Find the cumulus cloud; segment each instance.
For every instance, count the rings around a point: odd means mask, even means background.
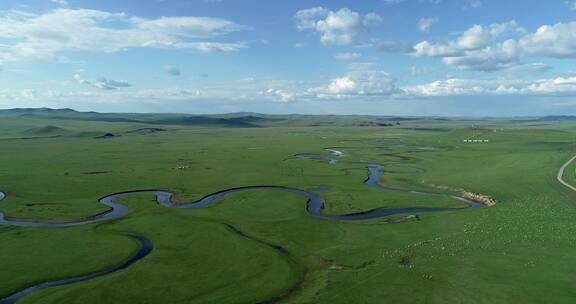
[[[382,98],[390,99],[421,98],[460,96],[506,96],[510,95],[521,96],[576,96],[576,75],[563,75],[553,78],[533,80],[508,78],[478,79],[452,78],[417,85],[399,86],[393,76],[384,71],[376,69],[368,70],[351,70],[345,75],[330,80],[327,84],[319,86],[313,83],[288,81],[276,81],[272,82],[253,79],[240,88],[242,93],[235,92],[235,94],[243,96],[247,99],[255,99],[263,97],[282,102],[288,102],[300,100],[314,101],[333,100],[378,100]],[[204,89],[207,95],[221,94],[220,90],[213,87],[212,91]],[[268,86],[268,89],[260,90],[261,86]],[[228,98],[235,98],[228,94]]]
[[[518,50],[515,44],[510,40],[494,46],[489,46],[480,50],[467,51],[463,56],[446,57],[442,60],[447,64],[464,70],[491,71],[494,71],[518,66],[520,63]]]
[[[105,90],[116,90],[120,88],[124,88],[133,86],[131,84],[125,81],[121,81],[109,79],[102,77],[94,81],[90,80],[86,80],[79,74],[75,74],[73,78],[79,83],[88,85],[94,88]]]
[[[0,63],[4,62],[28,60],[59,60],[61,52],[68,51],[115,52],[133,48],[182,49],[192,49],[202,52],[234,52],[246,47],[244,42],[228,43],[207,41],[203,39],[213,39],[237,31],[245,30],[246,28],[231,21],[217,18],[197,17],[163,17],[155,19],[147,19],[134,17],[121,13],[112,13],[98,10],[80,9],[67,9],[61,8],[42,14],[25,13],[17,11],[9,11],[0,13],[0,39],[4,39],[10,42],[4,44],[0,50]]]
[[[341,95],[342,94],[350,94],[355,92],[357,88],[357,82],[349,76],[345,76],[345,77],[336,78],[330,83],[326,89],[326,92],[333,94]]]
[[[484,80],[480,79],[459,79],[455,78],[431,82],[426,84],[404,87],[400,89],[405,95],[410,96],[426,97],[449,96],[493,95],[533,95],[558,96],[567,95],[571,96],[576,95],[576,76],[562,76],[550,79],[532,80],[502,79],[490,79]]]
[[[418,21],[417,26],[420,31],[425,32],[429,32],[433,24],[438,22],[440,20],[436,17],[426,17],[428,18],[423,18]]]
[[[536,32],[525,35],[517,42],[518,46],[524,54],[532,56],[538,56],[558,58],[576,58],[576,22],[570,22],[568,23],[558,23],[554,25],[544,25],[538,28]]]
[[[413,47],[413,55],[417,56],[440,57],[445,64],[466,70],[493,71],[517,67],[526,64],[522,61],[527,58],[576,58],[576,22],[561,23],[540,26],[535,32],[529,33],[514,21],[500,24],[493,24],[489,26],[476,25],[470,28],[454,40],[443,43],[431,43],[427,41],[422,41]]]
[[[313,31],[320,35],[320,41],[326,45],[348,45],[353,43],[359,35],[366,33],[370,29],[381,23],[382,19],[380,16],[374,13],[369,13],[363,16],[359,13],[351,10],[347,8],[343,8],[337,11],[332,11],[322,7],[317,7],[298,11],[294,17],[297,28],[301,31]]]
[[[396,92],[396,80],[386,72],[378,70],[350,70],[347,75],[333,79],[328,85],[309,89],[309,93],[313,94],[318,98],[324,99],[339,98],[337,99],[358,96],[377,96],[390,95]]]
[[[528,34],[524,28],[520,26],[513,20],[502,24],[493,24],[489,26],[475,25],[453,40],[446,43],[431,43],[427,41],[423,41],[415,45],[413,54],[417,56],[440,57],[445,64],[466,70],[492,71],[516,67],[523,64],[521,59],[528,56],[573,56],[576,52],[576,44],[569,36],[576,36],[569,32],[573,26],[569,24],[558,24],[552,27],[548,26],[541,27],[536,33]]]
[[[340,60],[345,60],[343,61],[350,60],[355,60],[360,58],[363,56],[359,53],[348,52],[346,53],[339,53],[335,55],[335,59]]]
[[[514,21],[510,21],[502,24],[495,24],[485,27],[481,25],[475,25],[467,30],[456,39],[447,43],[442,43],[434,44],[427,41],[420,42],[414,46],[414,54],[417,56],[444,57],[453,57],[466,55],[466,52],[478,50],[485,48],[496,41],[497,38],[504,37],[525,32],[525,29],[521,27]]]
[[[485,94],[492,91],[498,90],[498,88],[512,87],[510,83],[504,84],[507,81],[499,80],[495,81],[491,80],[458,79],[453,78],[451,79],[434,81],[426,84],[404,87],[400,89],[407,95],[423,97],[441,96],[472,95]]]
[[[545,95],[554,94],[576,94],[576,77],[557,77],[559,78],[540,80],[536,81],[524,89],[524,91],[529,93],[536,94],[547,94]]]

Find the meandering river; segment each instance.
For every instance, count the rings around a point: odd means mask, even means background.
[[[381,182],[383,174],[388,170],[395,172],[399,170],[405,174],[416,174],[426,172],[421,168],[399,164],[384,165],[365,163],[368,170],[368,178],[363,182],[367,185],[387,191],[408,193],[421,196],[432,196],[449,198],[466,204],[462,207],[442,208],[433,208],[421,206],[391,209],[375,209],[357,213],[338,215],[325,213],[326,201],[323,197],[316,193],[300,189],[282,186],[268,185],[262,185],[248,186],[226,189],[208,195],[194,202],[182,204],[174,202],[172,192],[160,190],[137,190],[110,194],[97,200],[102,204],[110,208],[107,212],[84,219],[59,222],[50,222],[27,220],[7,217],[0,212],[0,225],[45,228],[63,228],[97,223],[122,218],[128,214],[128,208],[117,201],[122,198],[131,196],[148,195],[154,195],[158,204],[168,208],[189,209],[196,209],[209,207],[222,201],[226,196],[237,193],[249,191],[282,191],[299,195],[307,199],[306,210],[309,215],[321,220],[340,221],[359,221],[385,217],[398,214],[453,211],[474,208],[484,208],[484,204],[453,195],[418,191],[387,186]],[[124,269],[130,266],[148,255],[153,249],[153,244],[146,237],[130,234],[124,235],[139,242],[140,250],[132,258],[120,265],[103,271],[78,277],[43,283],[32,286],[0,300],[0,304],[15,303],[19,300],[36,292],[53,287],[74,284],[102,277]],[[289,255],[281,246],[273,245],[245,234],[234,227],[227,225],[229,229],[239,235],[267,245],[285,255]],[[331,164],[335,164],[337,160],[309,153],[295,155],[301,157],[326,161]],[[339,158],[347,155],[340,151],[329,148],[325,149]],[[6,198],[6,193],[0,192],[0,201]]]

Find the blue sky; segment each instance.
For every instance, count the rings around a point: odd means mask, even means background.
[[[4,0],[0,4],[0,108],[27,107],[62,107],[110,112],[167,112],[212,113],[247,111],[267,113],[505,116],[560,114],[576,114],[576,0],[556,0],[395,0],[333,1],[188,0]]]

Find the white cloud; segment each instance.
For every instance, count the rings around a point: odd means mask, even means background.
[[[0,63],[4,62],[30,60],[61,60],[60,52],[68,51],[116,52],[132,48],[185,49],[192,49],[202,52],[235,52],[247,46],[243,42],[229,43],[197,40],[218,37],[232,32],[244,30],[246,28],[226,19],[199,17],[163,17],[156,19],[147,19],[132,17],[126,14],[84,9],[58,9],[42,14],[34,14],[12,11],[0,13],[0,37],[10,42],[4,43],[0,49]]]
[[[448,96],[496,95],[528,95],[549,96],[576,95],[576,76],[563,76],[555,78],[536,80],[496,79],[481,80],[475,79],[459,79],[455,78],[446,80],[440,80],[425,84],[405,87],[399,89],[407,96],[429,97]]]
[[[509,71],[516,73],[536,73],[545,72],[551,70],[552,68],[550,65],[542,63],[529,63],[527,64],[521,64],[510,68]]]
[[[534,94],[576,94],[576,77],[557,77],[559,78],[540,80],[535,82],[523,90],[526,92]]]
[[[484,80],[460,79],[452,78],[454,79],[440,80],[425,84],[400,88],[406,95],[422,97],[445,96],[477,95],[484,94],[497,90],[500,86],[507,87],[503,85],[507,81],[499,80]]]
[[[320,19],[326,18],[331,11],[325,8],[321,7],[316,7],[314,8],[306,9],[298,11],[294,17],[297,23],[296,25],[298,29],[302,31],[310,29],[315,29],[318,21]]]
[[[565,4],[569,10],[574,11],[576,11],[576,1],[572,0],[570,1],[565,1]]]
[[[254,101],[281,101],[282,97],[286,102],[290,97],[281,93],[265,97],[261,92],[266,87],[273,87],[286,93],[295,92],[305,84],[301,82],[277,81],[266,79],[257,79],[249,83],[223,83],[218,85],[204,86],[179,86],[158,88],[121,90],[121,88],[130,86],[125,82],[108,79],[86,80],[80,75],[74,75],[75,80],[80,83],[98,89],[94,90],[67,86],[60,89],[54,88],[53,84],[47,83],[36,89],[6,89],[0,88],[0,106],[12,107],[16,104],[30,106],[48,106],[59,107],[64,104],[71,105],[86,103],[93,105],[102,104],[113,104],[130,103],[134,105],[139,104],[161,104],[172,101],[177,102],[216,101],[231,102]]]
[[[420,19],[417,25],[418,29],[423,32],[429,32],[433,24],[438,22],[440,20],[436,17],[429,17]]]
[[[348,52],[346,53],[339,53],[335,55],[335,59],[340,60],[355,60],[360,58],[363,56],[359,53]]]
[[[131,23],[139,30],[154,33],[160,36],[170,33],[171,35],[179,37],[195,38],[202,37],[211,37],[219,35],[224,35],[233,32],[245,29],[246,28],[231,21],[217,18],[201,17],[162,17],[155,19],[131,18]]]
[[[48,84],[44,88],[28,89],[0,89],[0,106],[13,107],[15,103],[21,106],[57,106],[65,104],[69,106],[77,104],[88,103],[92,105],[129,103],[133,105],[157,104],[162,106],[167,102],[191,103],[196,102],[252,103],[263,102],[314,102],[344,100],[356,102],[404,100],[411,99],[463,96],[522,96],[572,98],[576,95],[576,75],[566,75],[548,79],[532,80],[523,80],[502,78],[486,79],[464,79],[454,78],[417,85],[398,87],[393,77],[381,70],[369,70],[367,71],[352,71],[323,85],[311,82],[252,78],[206,86],[181,86],[152,89],[139,89],[121,90],[117,88],[130,86],[126,82],[103,79],[88,82],[78,75],[77,80],[83,84],[98,88],[98,90],[81,90],[75,91],[75,87],[68,87],[63,91],[59,91]]]
[[[519,61],[519,54],[515,43],[511,40],[508,40],[503,43],[477,50],[468,51],[462,56],[447,57],[443,58],[443,62],[449,65],[465,70],[490,71],[494,71],[514,67],[520,64]]]
[[[472,51],[481,49],[487,47],[495,42],[497,38],[506,37],[510,35],[520,34],[526,31],[514,21],[510,21],[502,24],[493,24],[487,27],[480,25],[475,25],[467,30],[455,40],[442,44],[434,44],[424,41],[419,43],[414,46],[414,54],[417,56],[444,57],[449,57],[464,56],[467,51]]]
[[[518,41],[518,45],[524,54],[532,56],[541,56],[559,58],[576,58],[576,22],[570,22],[568,23],[558,23],[554,25],[545,25],[538,28],[536,32],[524,36]]]
[[[109,79],[102,77],[95,81],[87,80],[83,79],[80,74],[75,74],[73,78],[81,84],[85,84],[90,86],[94,88],[105,90],[116,90],[120,88],[124,88],[133,86],[131,84],[125,81],[121,81]]]
[[[381,24],[383,20],[383,18],[379,15],[375,13],[371,12],[371,13],[366,14],[362,22],[365,28],[367,29],[375,27]]]
[[[332,81],[327,88],[327,92],[331,94],[349,94],[355,92],[357,85],[356,81],[349,76],[347,76],[343,77],[337,78]]]
[[[369,13],[364,16],[357,12],[351,10],[347,8],[343,8],[337,11],[332,11],[322,7],[315,7],[317,8],[306,9],[298,11],[294,17],[297,28],[301,31],[309,30],[314,31],[320,35],[320,41],[326,45],[348,45],[353,43],[359,35],[365,33],[371,28],[381,23],[382,19],[380,16],[374,13]]]
[[[53,3],[57,4],[61,6],[68,6],[69,4],[67,0],[49,0]]]
[[[350,70],[347,75],[333,79],[328,85],[309,89],[308,92],[317,98],[324,99],[335,99],[348,98],[356,96],[389,96],[396,92],[396,80],[386,72],[378,70]]]
[[[516,67],[523,65],[523,58],[576,58],[576,22],[560,23],[552,25],[544,25],[540,27],[533,33],[528,33],[514,21],[501,24],[493,24],[487,27],[476,25],[467,30],[456,39],[445,43],[431,43],[427,41],[423,41],[415,45],[413,55],[417,56],[440,57],[445,64],[461,69],[485,71],[492,71]]]
[[[530,34],[526,34],[526,30],[513,21],[501,24],[493,24],[489,26],[476,25],[470,28],[457,38],[446,43],[440,43],[436,44],[425,41],[419,43],[414,46],[414,55],[418,56],[441,57],[444,63],[448,65],[467,70],[492,71],[515,67],[522,64],[521,59],[526,53],[530,44],[529,37],[533,37],[534,41],[542,37],[534,37]]]
[[[467,9],[478,9],[483,7],[483,2],[479,0],[468,0],[464,8]]]
[[[296,94],[292,92],[288,92],[280,89],[269,89],[265,91],[260,93],[260,95],[265,96],[269,98],[276,99],[282,102],[290,102],[295,100],[297,96]]]

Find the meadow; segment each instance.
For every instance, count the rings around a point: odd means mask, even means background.
[[[573,285],[576,275],[576,221],[576,194],[556,181],[557,169],[574,154],[576,123],[570,121],[540,120],[490,120],[308,116],[271,116],[244,114],[199,117],[172,115],[103,114],[68,111],[17,110],[0,112],[0,190],[7,195],[0,203],[0,211],[10,218],[57,222],[85,218],[108,211],[97,199],[112,193],[140,189],[156,189],[174,192],[178,202],[189,202],[224,189],[253,185],[275,185],[291,187],[318,193],[327,199],[327,214],[346,214],[381,208],[426,207],[462,207],[462,203],[444,198],[383,191],[363,184],[368,174],[366,163],[398,164],[384,172],[382,183],[408,189],[459,195],[462,190],[492,196],[498,203],[489,208],[402,215],[356,222],[323,221],[309,216],[304,197],[276,191],[252,191],[231,195],[212,207],[197,210],[171,209],[158,205],[151,196],[130,197],[120,201],[130,209],[127,217],[101,223],[67,228],[30,228],[0,225],[0,299],[39,283],[90,274],[123,263],[139,250],[139,244],[119,233],[131,233],[148,237],[154,245],[153,253],[124,270],[96,280],[44,290],[21,300],[17,303],[381,303],[573,303],[576,295]],[[336,157],[324,149],[332,147],[346,153],[334,164],[294,156],[300,153],[312,153],[327,157]],[[576,183],[576,163],[567,168],[565,180]],[[488,143],[463,143],[464,139],[488,139]],[[235,234],[229,226],[265,243]],[[282,246],[290,255],[283,254],[266,244]],[[413,167],[425,169],[416,175]]]

